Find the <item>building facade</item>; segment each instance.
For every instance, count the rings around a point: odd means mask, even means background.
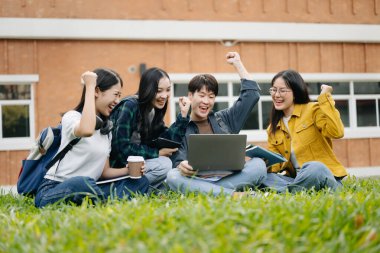
[[[73,108],[79,100],[81,91],[80,76],[84,71],[100,67],[109,67],[120,73],[125,84],[123,91],[125,96],[136,92],[141,72],[147,68],[155,66],[165,69],[173,82],[172,97],[166,121],[169,124],[174,121],[178,97],[187,94],[186,86],[191,77],[199,73],[210,73],[215,75],[220,83],[220,93],[217,99],[216,110],[230,106],[237,97],[239,90],[239,80],[232,67],[225,62],[224,56],[229,51],[238,51],[251,75],[260,83],[262,90],[261,100],[252,113],[242,132],[248,136],[248,141],[265,146],[266,137],[265,130],[268,124],[271,101],[268,91],[271,79],[278,71],[291,68],[300,72],[309,86],[312,100],[317,98],[321,83],[327,83],[334,87],[333,95],[345,126],[345,138],[334,141],[334,149],[342,163],[347,167],[380,166],[380,77],[380,0],[146,0],[137,1],[127,0],[91,1],[59,0],[0,0],[0,185],[16,183],[22,159],[26,157],[37,134],[47,125],[58,125],[62,113]]]

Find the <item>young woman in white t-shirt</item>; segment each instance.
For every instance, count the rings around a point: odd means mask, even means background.
[[[134,193],[145,193],[148,188],[149,182],[144,175],[139,179],[132,179],[128,178],[98,185],[96,183],[100,178],[107,179],[120,177],[128,175],[128,166],[118,169],[110,168],[109,163],[109,156],[111,148],[111,134],[112,124],[107,120],[114,106],[119,102],[121,94],[121,89],[123,84],[121,79],[117,73],[111,70],[103,69],[97,69],[92,72],[87,71],[81,76],[84,84],[81,100],[78,105],[72,110],[65,113],[62,119],[62,138],[59,150],[61,150],[74,139],[80,138],[79,142],[69,151],[63,159],[50,168],[38,190],[35,200],[35,206],[40,207],[60,201],[65,202],[72,202],[76,204],[80,204],[86,196],[94,200],[104,200],[111,196],[120,198],[129,197]],[[97,123],[97,116],[102,119],[103,123],[99,125],[99,119]]]

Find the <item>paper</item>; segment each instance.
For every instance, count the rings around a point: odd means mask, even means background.
[[[96,184],[99,184],[97,185],[102,184],[109,183],[122,180],[125,179],[130,178],[130,176],[128,175],[120,177],[109,179],[101,180],[96,182]]]

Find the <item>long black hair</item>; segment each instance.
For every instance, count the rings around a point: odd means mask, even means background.
[[[123,87],[123,82],[118,73],[110,69],[104,68],[98,68],[92,71],[97,74],[96,88],[97,86],[101,92],[105,91],[109,89],[113,86],[118,83],[120,83],[121,87]],[[85,101],[86,86],[84,84],[83,87],[80,103],[79,101],[78,105],[73,109],[81,113],[83,110],[84,105]],[[101,117],[103,118],[102,114]]]
[[[152,140],[156,138],[164,131],[165,127],[163,119],[167,110],[168,101],[162,109],[154,108],[153,107],[152,102],[155,98],[158,91],[158,86],[161,79],[165,77],[170,79],[167,73],[163,70],[159,68],[155,67],[147,70],[143,73],[139,84],[139,88],[137,93],[140,112],[140,129],[141,139],[144,143],[148,143]],[[154,117],[151,123],[149,119],[149,115],[153,108],[154,109]]]
[[[287,87],[291,89],[293,93],[294,99],[294,104],[305,104],[311,101],[310,100],[308,90],[306,85],[303,79],[299,73],[295,70],[289,69],[290,70],[285,70],[278,73],[274,76],[271,82],[271,87],[277,79],[281,77],[284,81]],[[278,123],[284,115],[283,110],[276,110],[273,103],[270,118],[270,131],[273,135],[276,131],[276,128]]]

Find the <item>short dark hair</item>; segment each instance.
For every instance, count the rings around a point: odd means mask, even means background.
[[[214,76],[209,74],[200,74],[195,76],[190,80],[190,81],[188,85],[188,91],[192,93],[198,92],[205,86],[207,91],[210,91],[214,93],[216,97],[218,94],[218,83]]]

